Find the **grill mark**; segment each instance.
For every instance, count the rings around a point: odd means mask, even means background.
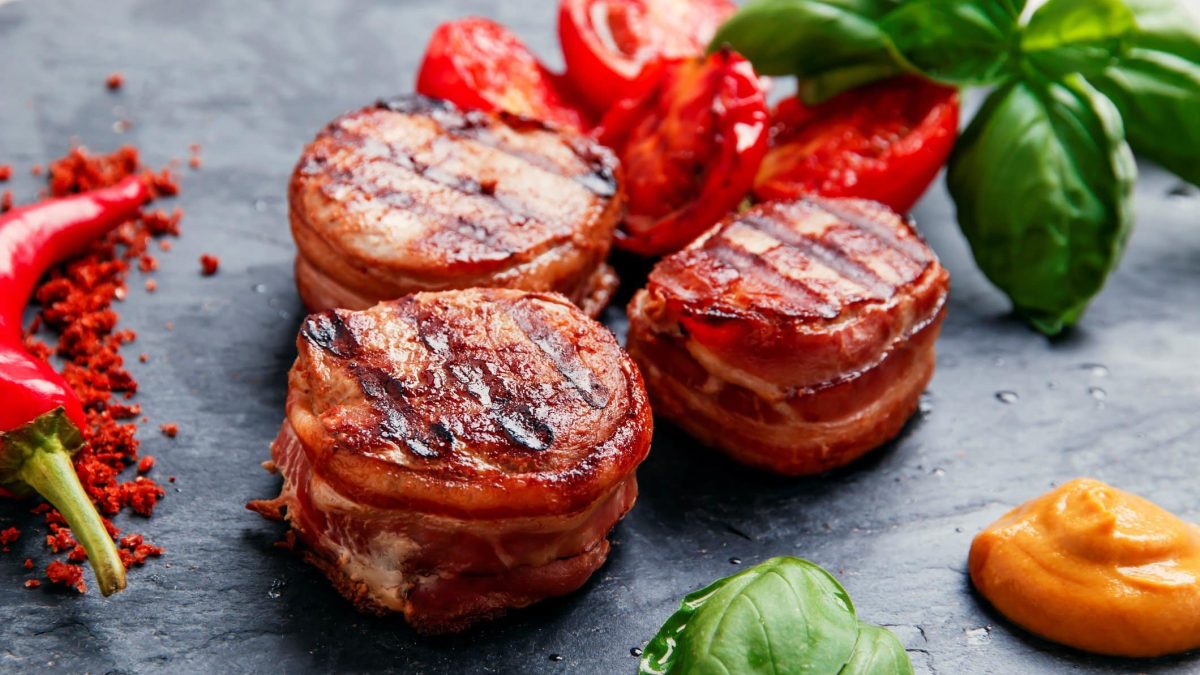
[[[553,445],[555,433],[548,423],[540,419],[529,406],[517,403],[507,384],[483,360],[467,356],[467,346],[460,343],[443,320],[423,308],[418,312],[417,323],[418,335],[426,349],[441,360],[444,368],[456,380],[481,404],[488,408],[489,416],[512,442],[538,453],[547,450]]]
[[[822,317],[828,319],[836,318],[840,310],[840,305],[836,305],[823,295],[800,281],[782,274],[760,256],[745,250],[728,241],[716,242],[717,236],[707,241],[704,248],[719,261],[732,267],[743,273],[752,273],[783,294],[791,296],[798,295],[803,296],[804,302],[797,304],[805,309],[810,309]]]
[[[901,239],[894,230],[875,221],[870,218],[845,210],[836,206],[829,200],[813,197],[807,197],[802,200],[817,209],[822,210],[858,228],[862,231],[874,237],[892,248],[900,251],[912,260],[917,261],[922,264],[927,264],[931,259],[924,247],[911,239]]]
[[[313,314],[306,318],[301,329],[301,335],[310,343],[335,356],[347,359],[359,350],[359,343],[346,325],[343,319],[336,311],[331,309]]]
[[[895,289],[871,269],[850,256],[848,251],[835,244],[827,243],[805,235],[800,234],[771,218],[746,214],[738,219],[773,237],[782,243],[798,250],[804,255],[813,259],[845,278],[867,290],[873,295],[886,299],[894,295]]]
[[[439,423],[423,425],[423,418],[410,402],[404,384],[379,367],[355,363],[350,366],[360,384],[361,389],[374,408],[383,418],[379,426],[380,438],[406,446],[413,454],[426,459],[438,457],[452,448],[454,438],[447,428]]]
[[[561,175],[563,168],[549,161],[543,156],[518,150],[502,142],[490,133],[490,127],[498,121],[519,132],[536,131],[558,131],[543,122],[505,112],[498,113],[496,118],[477,111],[462,111],[448,101],[413,94],[378,100],[376,108],[402,114],[430,116],[437,121],[442,130],[451,136],[470,139],[524,161],[537,168]],[[590,168],[588,172],[569,177],[596,196],[611,198],[617,193],[617,182],[612,161],[596,155],[602,152],[590,140],[572,133],[566,133],[559,136],[579,159]]]
[[[308,316],[301,329],[301,335],[310,343],[343,360],[371,406],[381,417],[378,427],[380,438],[406,447],[415,455],[426,459],[437,457],[452,447],[454,438],[446,428],[439,432],[428,430],[422,431],[414,421],[423,419],[407,399],[407,393],[403,384],[378,367],[368,365],[362,346],[336,310],[328,310]]]
[[[575,347],[547,322],[544,316],[525,301],[521,301],[504,310],[517,324],[528,339],[545,355],[567,382],[571,384],[582,399],[594,409],[605,409],[610,399],[610,393],[608,389],[582,360]]]

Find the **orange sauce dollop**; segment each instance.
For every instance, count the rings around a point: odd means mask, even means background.
[[[1200,527],[1184,521],[1147,500],[1092,479],[1076,479],[1014,509],[976,536],[969,555],[969,573],[975,586],[1002,614],[1025,628],[1047,639],[1087,651],[1118,656],[1147,657],[1181,652],[1200,647]]]

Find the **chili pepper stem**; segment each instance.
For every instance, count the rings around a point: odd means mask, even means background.
[[[93,504],[86,494],[78,478],[68,453],[56,437],[46,437],[41,451],[30,454],[19,469],[19,477],[49,502],[62,514],[73,534],[86,551],[102,594],[108,596],[126,587],[125,570],[115,546]]]

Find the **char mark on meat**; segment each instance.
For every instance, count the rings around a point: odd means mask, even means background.
[[[443,367],[468,393],[488,409],[490,418],[509,439],[529,450],[540,452],[549,449],[554,441],[554,432],[547,422],[540,419],[532,408],[516,401],[505,381],[488,362],[471,355],[473,350],[455,335],[441,318],[425,310],[421,310],[418,316],[418,334],[423,345],[442,362]]]
[[[839,313],[839,307],[833,303],[822,293],[799,280],[783,274],[769,261],[757,254],[742,248],[732,241],[714,242],[711,247],[707,247],[711,239],[705,245],[710,254],[719,261],[741,274],[752,276],[771,287],[779,295],[790,298],[802,309],[827,319],[835,318]]]
[[[610,392],[591,369],[581,359],[575,347],[564,336],[548,323],[545,317],[529,302],[520,302],[515,304],[507,311],[531,342],[547,357],[564,379],[572,385],[586,403],[596,409],[604,409],[609,402]]]
[[[340,358],[348,358],[354,355],[359,349],[359,344],[354,335],[350,332],[341,316],[334,310],[327,310],[310,315],[305,321],[301,330],[301,335],[310,343]]]

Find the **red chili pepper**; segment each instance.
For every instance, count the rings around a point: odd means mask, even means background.
[[[593,133],[598,140],[616,152],[626,176],[628,201],[627,214],[616,235],[615,246],[645,256],[662,255],[682,248],[739,205],[747,195],[766,150],[768,139],[768,111],[761,82],[748,60],[725,48],[705,57],[657,61],[644,69],[627,97],[613,106]]]
[[[901,214],[909,211],[932,182],[950,154],[957,135],[959,108],[958,91],[915,77],[900,77],[849,90],[817,106],[806,106],[795,98],[784,99],[773,113],[771,147],[759,169],[752,192],[759,201],[790,200],[810,193],[831,197],[857,197],[881,202]]]
[[[151,195],[140,177],[129,177],[114,186],[22,207],[0,216],[0,401],[0,486],[15,495],[37,492],[57,508],[87,552],[104,596],[125,588],[124,569],[112,540],[74,471],[70,456],[82,446],[86,418],[79,400],[62,377],[46,363],[27,352],[23,344],[21,325],[24,308],[38,279],[52,265],[78,252],[87,244],[134,216]]]

